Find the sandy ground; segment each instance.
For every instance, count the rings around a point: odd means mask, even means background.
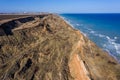
[[[88,76],[87,75],[88,73],[82,60],[80,60],[79,56],[76,54],[75,53],[72,57],[72,58],[69,65],[70,69],[71,74],[72,72],[72,78],[73,76],[75,80],[90,80]]]

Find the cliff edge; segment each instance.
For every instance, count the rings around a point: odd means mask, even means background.
[[[1,25],[0,26],[0,80],[120,80],[120,64],[112,57],[109,54],[98,47],[91,41],[77,30],[74,29],[61,18],[57,15],[51,14],[40,14],[42,15],[38,15],[26,16],[17,18],[4,21],[0,21]]]

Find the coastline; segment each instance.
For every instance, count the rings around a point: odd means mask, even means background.
[[[89,37],[85,34],[87,33],[84,33],[78,29],[75,28],[69,21],[65,19],[66,18],[61,15],[59,15],[64,21],[74,29],[80,31],[80,33],[81,33],[86,37],[89,39]],[[104,51],[108,53],[108,55],[109,55],[115,59],[119,64],[120,62],[120,60],[117,59],[117,57],[110,53],[111,52],[107,49],[104,49],[97,45],[99,47]],[[92,40],[91,39],[91,41],[92,41]],[[93,42],[94,42],[94,41],[93,40]]]
[[[100,48],[93,42],[87,37],[82,34],[80,30],[75,29],[68,23],[58,15],[51,14],[41,18],[42,15],[41,15],[34,17],[33,21],[31,21],[27,20],[27,22],[23,23],[21,23],[21,25],[13,25],[9,23],[5,23],[8,25],[13,27],[11,31],[14,34],[6,36],[6,34],[1,35],[0,38],[2,45],[0,49],[2,49],[0,53],[6,54],[4,55],[8,56],[9,54],[9,49],[13,51],[11,54],[12,55],[12,59],[10,58],[6,58],[0,54],[2,57],[2,59],[6,59],[5,61],[0,63],[3,65],[6,64],[8,70],[7,71],[2,69],[1,65],[0,67],[3,71],[0,72],[2,74],[0,78],[1,79],[3,78],[5,73],[6,73],[10,75],[12,74],[6,71],[14,72],[12,71],[14,71],[16,75],[14,76],[16,79],[21,77],[19,76],[26,76],[21,78],[23,79],[23,78],[27,79],[31,79],[32,78],[24,75],[33,75],[37,76],[38,80],[40,79],[43,80],[48,78],[49,76],[49,79],[61,79],[63,80],[75,78],[74,80],[80,79],[79,77],[80,75],[83,80],[95,79],[93,80],[105,80],[110,79],[115,80],[119,79],[120,74],[120,70],[119,68],[120,64],[107,53]],[[14,66],[16,69],[17,65],[18,64],[22,66],[16,70],[14,70]],[[9,29],[5,24],[1,25],[4,26],[4,31],[6,27],[7,31]],[[20,70],[25,67],[27,72],[24,72],[24,70]],[[4,77],[7,79],[11,78],[11,76],[6,76],[8,77]],[[30,63],[29,67],[26,67],[25,63],[26,64],[28,64]],[[34,73],[34,69],[36,72],[36,65],[37,67],[37,71],[38,72]],[[77,73],[83,73],[83,75],[79,74],[76,76]],[[10,64],[12,63],[11,67],[9,67],[9,63]],[[23,65],[21,61],[25,62]],[[24,18],[25,22],[27,18]],[[19,24],[18,20],[16,24]],[[54,77],[50,76],[54,74]],[[24,26],[26,27],[22,28],[20,28]],[[9,42],[7,44],[4,42]],[[17,72],[21,73],[23,74],[17,74],[19,73]],[[22,45],[17,45],[17,44],[21,44]],[[33,54],[28,54],[28,53],[32,53]],[[30,24],[34,24],[30,26]],[[16,50],[18,51],[16,54]],[[19,61],[17,64],[15,63]],[[79,70],[76,69],[80,68],[79,69]],[[9,41],[8,39],[9,36]],[[31,73],[28,72],[30,71]]]
[[[75,28],[69,21],[65,19],[66,18],[60,15],[58,16],[60,17],[69,25],[73,28],[73,29],[78,30],[78,29]],[[85,36],[88,37],[86,34],[79,30],[80,32],[81,33]]]
[[[72,25],[72,28],[76,30],[77,31],[79,31],[77,32],[81,34],[82,33],[82,35],[92,42],[95,46],[99,48],[101,52],[105,52],[101,54],[105,54],[104,55],[106,58],[107,56],[106,61],[108,57],[108,59],[109,59],[111,60],[107,62],[111,64],[116,64],[114,65],[119,64],[120,64],[118,60],[107,51],[105,51],[101,48],[99,47],[92,41],[86,36],[79,30],[75,28],[74,28],[72,24],[71,24],[63,18],[63,19],[67,24],[71,26]],[[87,75],[92,75],[90,73]],[[86,64],[89,66],[91,65]],[[89,71],[88,68],[87,70]],[[97,80],[96,78],[95,80]],[[79,44],[78,43],[78,45],[79,45]],[[84,53],[83,52],[83,54],[84,54]],[[85,67],[86,69],[86,66]],[[77,73],[77,72],[76,71],[76,73]],[[116,80],[116,79],[115,78],[115,80]]]

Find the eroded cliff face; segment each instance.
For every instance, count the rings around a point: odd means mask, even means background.
[[[87,38],[80,33],[79,31],[74,29],[63,20],[63,19],[56,15],[50,14],[45,14],[47,15],[42,15],[32,16],[21,18],[15,19],[2,23],[0,27],[0,80],[119,80],[120,78],[120,65],[110,56],[99,48],[92,42]]]

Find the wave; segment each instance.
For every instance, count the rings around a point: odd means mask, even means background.
[[[94,34],[96,32],[94,31],[90,31],[90,33]]]
[[[115,42],[117,41],[116,40],[119,38],[115,36],[113,39],[106,35],[98,33],[95,31],[89,28],[87,28],[89,35],[91,34],[91,35],[104,39],[105,42],[102,43],[102,48],[106,51],[112,55],[114,54],[115,57],[116,53],[118,54],[116,55],[120,55],[120,44]]]
[[[80,24],[76,24],[76,26],[80,26]]]
[[[114,54],[114,52],[120,55],[120,44],[119,43],[116,43],[116,39],[117,39],[117,37],[114,37],[114,39],[110,38],[109,36],[106,36],[101,34],[97,34],[99,37],[104,38],[107,40],[106,43],[103,45],[104,48],[108,49],[110,53],[111,52],[111,54]],[[105,45],[106,44],[106,45]],[[114,51],[114,52],[113,51]]]
[[[116,51],[116,53],[120,54],[120,44],[115,42],[116,40],[117,39],[112,39],[108,36],[105,37],[107,38],[110,45],[113,46]]]

